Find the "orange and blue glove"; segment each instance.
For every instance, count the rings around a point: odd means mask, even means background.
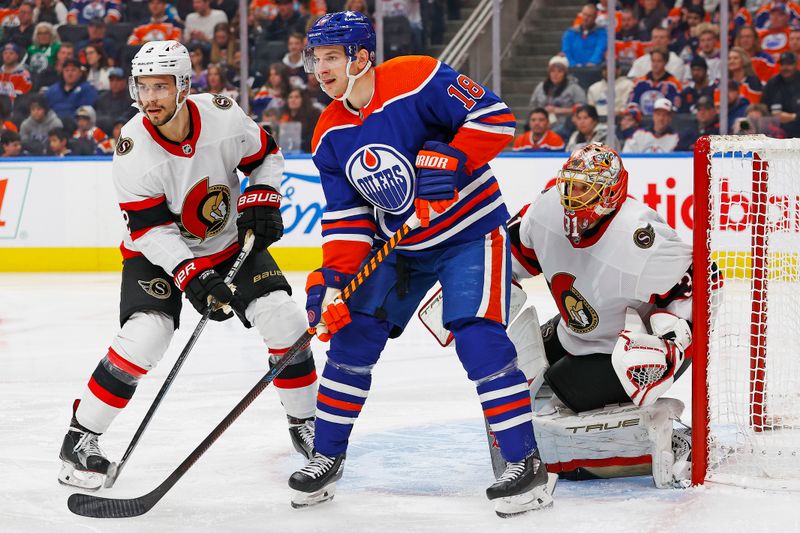
[[[427,141],[417,156],[415,166],[419,169],[416,182],[415,210],[422,227],[428,227],[430,223],[431,209],[440,215],[458,200],[458,192],[456,186],[457,174],[463,171],[467,158],[464,153],[443,142]]]
[[[317,337],[324,342],[330,341],[331,336],[347,325],[352,321],[347,305],[340,298],[341,291],[351,280],[353,276],[344,274],[335,270],[326,268],[320,268],[310,273],[307,279],[306,290],[307,295],[306,306],[309,326],[316,328]]]

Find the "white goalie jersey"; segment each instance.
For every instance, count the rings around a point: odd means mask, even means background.
[[[250,184],[268,185],[279,191],[284,167],[283,157],[273,139],[244,113],[238,105],[228,97],[210,94],[189,95],[186,103],[191,121],[189,136],[181,144],[165,139],[141,112],[123,127],[113,160],[112,174],[118,200],[128,229],[121,248],[124,258],[142,254],[150,261],[171,273],[180,262],[195,257],[209,257],[215,265],[237,253],[236,205],[240,192],[240,182],[237,169],[249,177]]]
[[[557,327],[558,338],[565,350],[574,355],[584,355],[592,353],[611,353],[625,325],[626,308],[635,308],[643,318],[656,307],[664,308],[684,319],[691,321],[691,276],[692,250],[656,212],[635,199],[628,198],[610,219],[604,220],[576,244],[566,237],[563,224],[564,212],[558,191],[553,187],[542,194],[536,201],[525,208],[508,224],[512,242],[513,270],[515,278],[527,278],[541,273],[545,276],[562,318]]]

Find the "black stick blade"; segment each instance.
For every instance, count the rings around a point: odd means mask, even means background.
[[[125,518],[139,516],[149,511],[158,500],[152,501],[147,496],[129,499],[113,499],[78,493],[69,496],[67,504],[70,511],[78,515],[95,518]]]

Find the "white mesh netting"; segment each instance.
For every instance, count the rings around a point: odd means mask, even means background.
[[[711,288],[707,391],[709,406],[709,449],[708,480],[760,488],[800,489],[800,266],[800,139],[779,140],[755,137],[714,137],[711,142],[709,203],[710,219],[709,245],[712,257],[724,276],[720,287],[717,273],[710,269],[707,274]]]

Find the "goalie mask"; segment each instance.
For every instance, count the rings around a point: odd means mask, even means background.
[[[186,101],[186,96],[181,97],[181,93],[188,93],[191,86],[191,80],[192,70],[190,56],[185,46],[177,41],[170,40],[168,41],[152,41],[144,45],[136,54],[131,63],[131,75],[129,79],[129,92],[137,107],[142,111],[142,106],[137,79],[138,76],[148,76],[169,75],[175,78],[176,93],[175,98],[176,108],[174,113],[166,123],[170,122],[176,116]]]
[[[347,11],[327,14],[315,22],[308,32],[307,39],[307,45],[303,52],[304,68],[306,72],[315,76],[320,83],[320,87],[332,98],[341,101],[345,100],[351,92],[356,80],[364,76],[375,63],[376,57],[376,35],[370,19],[360,12]],[[318,46],[343,46],[347,62],[345,69],[349,84],[341,95],[328,94],[325,85],[316,72],[317,60],[314,56],[314,48]],[[350,74],[350,67],[356,60],[357,52],[362,49],[368,50],[368,61],[363,70],[357,74]]]
[[[567,237],[577,244],[588,229],[602,217],[611,213],[623,203],[627,195],[627,173],[617,152],[611,148],[598,142],[593,142],[573,152],[558,174],[556,184],[565,213],[564,222]]]

